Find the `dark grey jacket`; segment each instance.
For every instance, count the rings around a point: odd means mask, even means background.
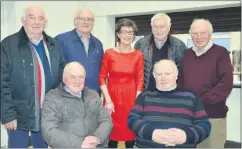
[[[90,135],[98,137],[101,141],[101,146],[107,141],[112,130],[113,126],[111,118],[103,107],[98,93],[94,90],[88,88],[84,88],[82,92],[82,98],[79,98],[72,95],[64,90],[64,84],[61,84],[58,88],[50,91],[45,97],[45,98],[42,110],[42,135],[44,139],[51,147],[58,148],[81,148],[82,143],[85,137]]]
[[[36,132],[40,130],[40,112],[38,102],[38,83],[36,57],[34,51],[30,48],[28,36],[27,36],[23,27],[22,27],[20,31],[16,33],[5,38],[1,43],[1,122],[4,124],[9,122],[17,118],[17,129],[20,129],[30,131],[36,131]],[[52,78],[52,88],[56,88],[62,80],[62,76],[64,65],[65,65],[64,58],[61,52],[60,47],[56,40],[49,36],[43,33],[44,38],[49,51],[50,60],[51,64]]]
[[[152,73],[151,72],[153,65],[152,67],[152,63],[151,48],[153,47],[152,44],[154,43],[153,36],[152,34],[149,35],[137,41],[134,47],[134,48],[142,51],[144,56],[144,89],[147,89],[149,81],[149,78]],[[179,39],[170,35],[169,34],[168,40],[169,38],[169,44],[170,50],[168,56],[168,58],[174,60],[179,70],[181,69],[181,64],[184,53],[187,48],[183,42]]]

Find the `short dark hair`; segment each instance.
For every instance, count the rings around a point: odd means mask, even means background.
[[[115,31],[116,33],[120,32],[121,28],[124,27],[129,27],[133,28],[133,30],[135,34],[135,36],[138,31],[138,29],[136,23],[130,19],[124,18],[122,19],[121,19],[116,23],[115,27]],[[120,40],[118,36],[117,35],[117,40],[119,43]]]

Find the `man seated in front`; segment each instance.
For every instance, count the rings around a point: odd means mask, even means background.
[[[63,74],[63,83],[59,87],[55,89],[50,91],[45,97],[44,104],[43,104],[41,121],[42,133],[44,139],[48,144],[50,146],[56,148],[91,148],[102,147],[103,145],[108,139],[113,127],[111,118],[103,107],[98,93],[94,90],[84,87],[85,78],[86,74],[84,67],[80,63],[76,62],[70,62],[65,66]]]
[[[128,122],[129,127],[136,135],[136,146],[142,148],[163,148],[167,147],[184,148],[196,148],[196,145],[208,137],[210,133],[211,125],[209,121],[203,105],[199,97],[194,94],[188,90],[181,90],[177,89],[176,81],[178,77],[178,70],[176,64],[171,60],[161,60],[155,64],[153,74],[155,79],[156,85],[156,90],[152,91],[144,91],[137,97],[135,106],[131,110],[129,115]]]

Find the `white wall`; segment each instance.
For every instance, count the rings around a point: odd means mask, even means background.
[[[45,11],[48,17],[48,26],[46,30],[47,33],[52,36],[55,36],[60,33],[70,30],[74,29],[73,23],[73,19],[75,11],[79,8],[84,7],[91,9],[96,16],[95,21],[95,25],[93,29],[92,33],[100,39],[103,43],[105,49],[113,47],[115,44],[115,16],[123,16],[143,14],[151,14],[159,11],[166,12],[171,12],[192,10],[196,10],[214,8],[220,8],[232,6],[236,6],[240,5],[240,1],[172,1],[106,1],[8,1],[1,1],[1,8],[5,8],[1,11],[3,17],[3,21],[1,21],[1,39],[19,30],[21,26],[21,17],[23,13],[24,8],[30,5],[38,5],[42,7]],[[236,141],[240,141],[238,133],[241,128],[237,125],[240,124],[240,115],[236,115],[231,113],[239,113],[240,106],[239,101],[240,94],[238,92],[232,93],[234,96],[228,100],[237,102],[228,102],[231,110],[228,116],[231,122],[228,123],[228,139]],[[6,142],[6,133],[1,132],[1,145],[7,144],[4,142],[4,138]],[[233,44],[234,47],[239,45]],[[236,119],[236,123],[237,124],[233,123]],[[237,40],[236,43],[241,41]]]

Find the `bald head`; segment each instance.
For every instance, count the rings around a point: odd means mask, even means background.
[[[175,73],[176,74],[178,74],[178,69],[174,61],[170,60],[163,59],[165,60],[161,60],[156,63],[155,62],[154,69],[154,74],[157,70],[158,72],[158,69],[169,69]]]
[[[21,19],[23,27],[24,27],[25,31],[29,38],[38,40],[42,34],[46,26],[47,20],[46,15],[43,9],[37,6],[30,6],[24,9],[24,14]]]
[[[156,88],[163,91],[167,91],[175,88],[177,84],[176,85],[176,81],[178,77],[178,70],[176,64],[171,60],[161,60],[154,65],[154,69],[153,73],[155,80],[156,84]]]
[[[78,62],[71,62],[67,64],[66,65],[63,72],[63,81],[64,83],[67,87],[72,93],[77,94],[81,92],[84,86],[86,73],[84,67]]]
[[[25,18],[29,16],[28,15],[33,13],[34,11],[35,13],[38,12],[39,14],[43,14],[42,15],[46,20],[46,15],[44,11],[41,7],[37,6],[29,6],[24,9],[23,16],[21,17]]]
[[[83,65],[78,62],[69,62],[71,63],[66,64],[64,68],[63,75],[63,82],[64,80],[66,75],[71,73],[72,74],[78,74],[76,73],[81,74],[85,76],[86,74],[86,72],[83,66]]]
[[[78,31],[85,37],[87,37],[92,30],[93,28],[94,20],[94,16],[92,12],[88,9],[87,8],[83,8],[83,9],[78,10],[75,15],[74,20],[74,24],[77,30]]]

